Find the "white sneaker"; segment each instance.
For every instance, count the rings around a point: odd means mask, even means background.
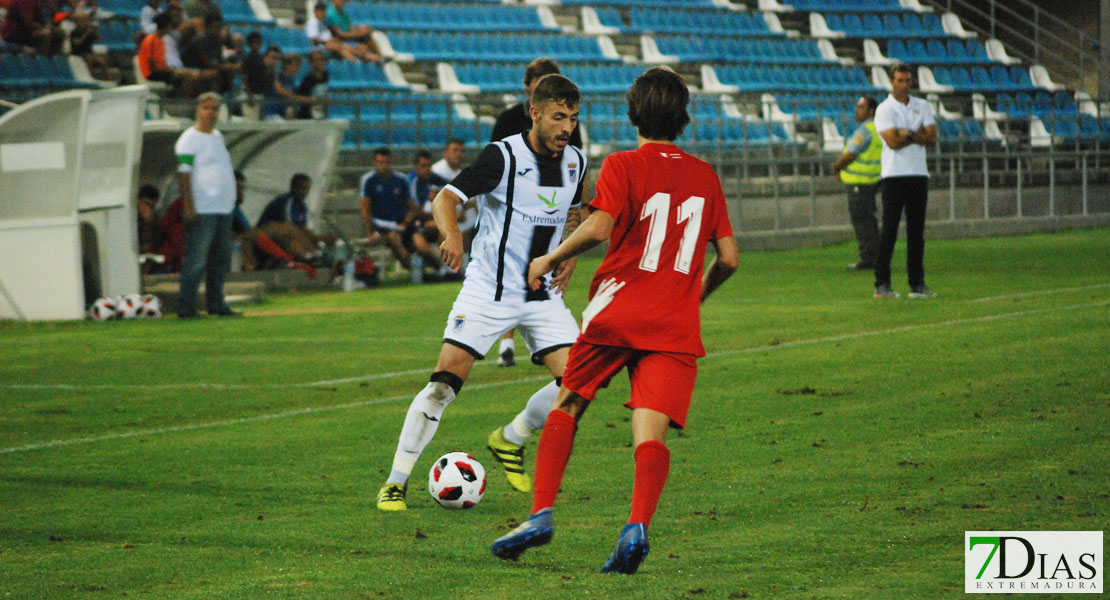
[[[927,286],[923,284],[912,288],[908,295],[909,298],[934,298],[938,295]]]

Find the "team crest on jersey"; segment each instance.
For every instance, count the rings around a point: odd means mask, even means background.
[[[576,176],[578,166],[576,163],[572,163],[567,166],[569,178],[573,180]]]
[[[453,317],[453,328],[455,332],[461,331],[466,319],[466,314],[458,314]]]

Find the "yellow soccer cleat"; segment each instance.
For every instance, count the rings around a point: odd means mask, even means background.
[[[399,484],[386,484],[380,489],[377,499],[377,509],[387,511],[401,511],[406,510],[405,496],[406,492],[406,486]]]
[[[532,489],[530,477],[524,472],[524,446],[507,441],[504,437],[502,428],[498,427],[487,437],[487,446],[497,461],[504,467],[506,476],[511,486],[520,492],[527,493]]]

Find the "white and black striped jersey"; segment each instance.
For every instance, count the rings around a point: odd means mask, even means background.
[[[473,164],[462,171],[446,188],[465,200],[476,199],[479,211],[479,230],[472,243],[471,260],[467,267],[465,282],[460,293],[477,298],[510,303],[549,299],[554,293],[545,285],[538,291],[528,290],[526,278],[529,261],[553,250],[561,240],[569,209],[580,205],[586,166],[585,156],[578,148],[568,145],[559,157],[539,156],[532,150],[522,133],[487,145]]]

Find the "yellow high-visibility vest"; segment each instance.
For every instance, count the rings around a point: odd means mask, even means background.
[[[882,142],[872,119],[863,124],[871,133],[870,144],[864,152],[858,155],[855,160],[840,171],[840,180],[847,185],[873,185],[879,182],[881,171],[881,162]]]

